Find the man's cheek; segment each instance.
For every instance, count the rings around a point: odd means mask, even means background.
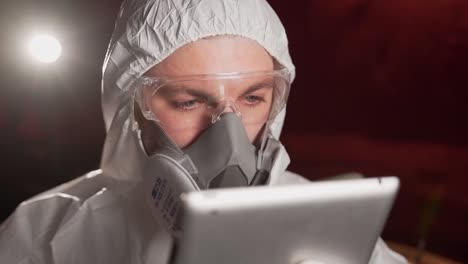
[[[181,130],[167,129],[168,128],[164,129],[170,138],[174,140],[174,141],[180,148],[184,148],[188,146],[201,134],[203,130],[194,128],[190,129],[189,128]]]

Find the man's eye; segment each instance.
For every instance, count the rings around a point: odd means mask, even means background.
[[[198,100],[194,99],[193,100],[179,101],[175,101],[172,103],[175,108],[182,111],[189,111],[194,109],[198,107],[199,105],[199,104]]]
[[[245,103],[251,105],[253,105],[264,101],[264,98],[262,96],[252,95],[248,95],[244,97]]]

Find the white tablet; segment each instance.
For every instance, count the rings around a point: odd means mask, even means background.
[[[311,183],[296,185],[222,189],[191,193],[183,195],[183,212],[180,231],[173,254],[172,263],[179,264],[294,264],[307,260],[313,263],[338,264],[362,264],[368,262],[375,244],[383,228],[400,184],[396,177],[386,177]]]

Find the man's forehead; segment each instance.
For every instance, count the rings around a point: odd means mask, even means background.
[[[214,74],[218,73],[235,72],[266,71],[273,70],[274,66],[273,59],[263,47],[255,41],[243,37],[221,36],[210,38],[202,39],[185,45],[175,51],[160,63],[149,70],[145,75],[150,76],[166,76],[173,77],[189,75]]]

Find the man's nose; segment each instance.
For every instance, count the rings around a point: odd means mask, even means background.
[[[220,103],[212,117],[212,123],[219,121],[223,114],[228,113],[234,113],[239,117],[241,117],[241,113],[238,111],[237,107],[234,102],[229,101],[225,101]]]

